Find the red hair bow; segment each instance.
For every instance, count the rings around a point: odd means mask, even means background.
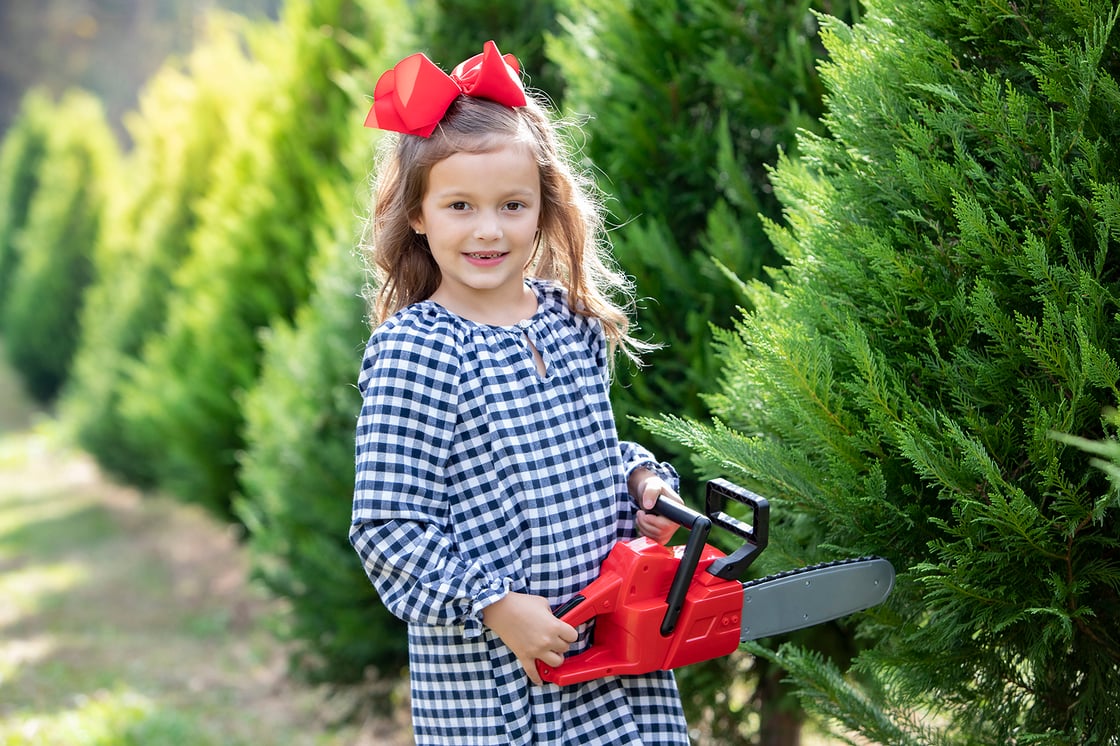
[[[461,94],[491,100],[510,107],[524,106],[527,102],[516,58],[512,55],[501,55],[493,41],[486,41],[482,54],[476,55],[456,66],[450,76],[443,72],[423,52],[410,55],[382,75],[375,86],[374,103],[365,119],[365,126],[425,137],[429,137],[453,101]]]

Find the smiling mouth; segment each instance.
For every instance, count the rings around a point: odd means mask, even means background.
[[[499,258],[505,256],[507,252],[477,252],[475,253],[468,253],[467,256],[473,259],[484,260],[490,260]]]

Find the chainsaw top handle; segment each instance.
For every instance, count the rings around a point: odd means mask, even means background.
[[[685,505],[659,497],[657,502],[649,512],[666,518],[690,530],[690,535],[666,598],[667,609],[661,627],[661,635],[666,636],[672,634],[712,526],[716,525],[744,540],[744,544],[730,555],[714,560],[706,570],[714,576],[726,580],[739,578],[768,544],[769,504],[767,500],[748,490],[723,479],[715,479],[707,483],[706,506],[707,515],[703,515]],[[747,524],[722,511],[729,498],[752,508],[752,524]]]
[[[770,507],[766,499],[740,486],[723,479],[715,479],[707,483],[706,506],[707,514],[714,524],[744,540],[744,544],[733,553],[712,563],[708,570],[714,576],[727,580],[740,578],[749,566],[768,545]],[[752,524],[747,524],[724,512],[723,508],[729,498],[752,508]]]

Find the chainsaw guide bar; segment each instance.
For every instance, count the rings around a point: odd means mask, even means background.
[[[893,589],[895,574],[893,567],[887,560],[874,556],[819,564],[792,570],[743,583],[743,605],[741,641],[755,640],[827,622],[874,606],[885,600]]]

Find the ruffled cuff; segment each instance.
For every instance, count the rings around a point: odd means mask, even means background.
[[[659,462],[650,451],[640,445],[630,442],[622,442],[622,449],[626,483],[628,483],[631,475],[636,469],[644,467],[652,471],[667,483],[675,491],[679,491],[680,485],[680,478],[678,473],[669,462]]]
[[[480,637],[484,630],[484,625],[482,619],[483,609],[505,597],[512,589],[513,581],[509,578],[496,578],[484,587],[472,599],[471,608],[464,620],[464,638],[469,639]]]

